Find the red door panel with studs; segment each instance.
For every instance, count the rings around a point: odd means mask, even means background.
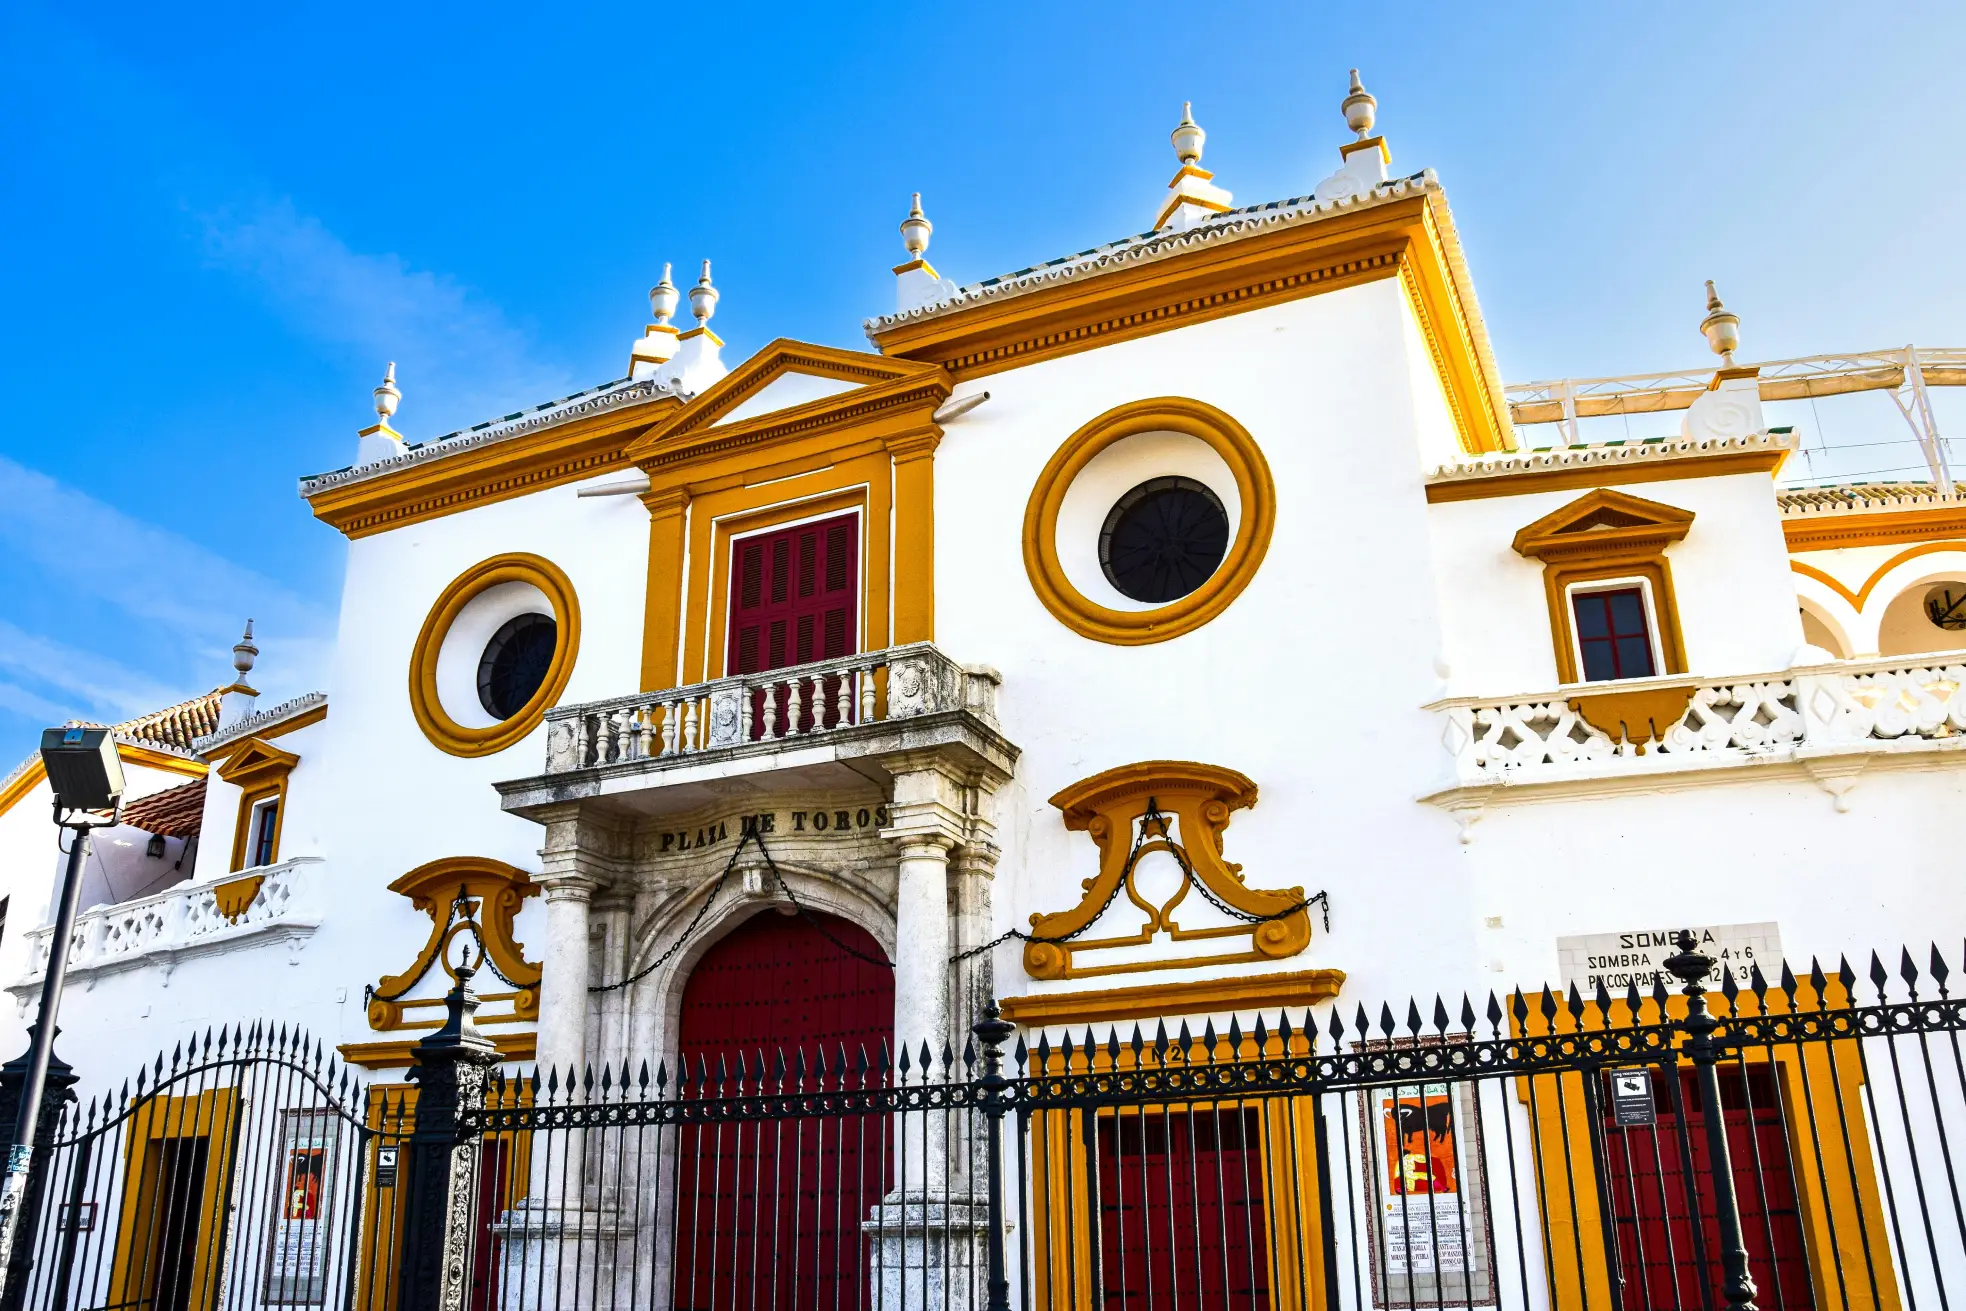
[[[871,1306],[868,1252],[859,1227],[894,1181],[884,1145],[893,1130],[881,1117],[837,1116],[680,1125],[675,1142],[676,1256],[673,1304],[677,1311],[800,1311],[817,1307],[850,1311]],[[827,915],[789,916],[767,911],[750,919],[712,947],[688,978],[681,1007],[679,1052],[689,1071],[682,1096],[711,1098],[808,1089],[877,1086],[894,1034],[894,977],[872,935],[848,921]]]

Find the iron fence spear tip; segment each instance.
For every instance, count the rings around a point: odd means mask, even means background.
[[[1441,995],[1436,993],[1433,1015],[1434,1028],[1437,1034],[1444,1035],[1450,1023],[1450,1018]]]
[[[1949,969],[1934,940],[1931,944],[1927,970],[1932,976],[1942,995],[1945,994],[1946,982],[1949,975]]]

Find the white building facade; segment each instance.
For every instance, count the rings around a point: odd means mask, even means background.
[[[1357,92],[1337,170],[1293,198],[1239,208],[1201,166],[1201,131],[1183,117],[1175,178],[1150,231],[1022,272],[959,288],[932,269],[920,202],[904,227],[897,303],[854,349],[776,340],[746,361],[723,360],[709,266],[688,293],[695,327],[669,325],[683,299],[666,271],[626,378],[463,433],[411,445],[396,434],[393,370],[355,465],[301,482],[313,514],[350,539],[331,687],[276,708],[251,703],[247,657],[219,722],[138,765],[132,796],[201,778],[203,812],[186,878],[84,911],[58,1048],[87,1080],[104,1080],[181,1035],[260,1016],[308,1032],[380,1086],[400,1082],[465,956],[481,954],[479,1024],[516,1066],[611,1068],[804,1038],[958,1048],[991,999],[1027,1038],[1143,1020],[1172,1027],[1521,988],[1652,985],[1658,933],[1693,926],[1743,970],[1962,938],[1951,836],[1966,783],[1966,510],[1949,485],[1799,491],[1781,482],[1797,439],[1764,419],[1761,385],[1717,299],[1705,326],[1722,360],[1683,414],[1654,415],[1658,440],[1531,449],[1520,441],[1442,188],[1431,171],[1398,176]],[[0,959],[26,1023],[46,955],[46,796],[15,784],[0,829],[19,869]]]

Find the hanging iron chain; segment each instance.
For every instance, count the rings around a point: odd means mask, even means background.
[[[757,839],[756,829],[748,829],[741,834],[738,843],[716,881],[679,937],[663,953],[640,970],[616,982],[591,986],[586,990],[590,993],[604,993],[627,987],[644,978],[669,961],[691,938],[728,879],[747,843]]]
[[[503,974],[487,951],[481,924],[475,916],[463,915],[464,922],[470,925],[479,946],[479,967],[487,969],[500,981],[514,990],[522,990],[525,985],[520,985]],[[433,954],[431,961],[399,990],[392,994],[385,995],[373,985],[365,985],[365,1006],[377,1001],[392,1003],[403,999],[425,978],[437,959]],[[460,885],[459,893],[451,901],[446,919],[438,933],[439,941],[448,935],[452,927],[459,921],[462,909],[473,899],[464,885]]]
[[[1171,839],[1170,820],[1158,807],[1157,799],[1150,797],[1147,810],[1140,818],[1133,843],[1120,874],[1100,908],[1079,928],[1063,935],[1038,935],[1011,928],[993,940],[951,956],[950,963],[955,965],[1013,940],[1034,944],[1063,944],[1085,934],[1111,907],[1128,882],[1152,828],[1180,866],[1185,882],[1220,912],[1233,919],[1254,925],[1285,919],[1308,909],[1314,903],[1321,905],[1324,930],[1329,933],[1329,897],[1325,890],[1306,897],[1279,911],[1263,913],[1245,911],[1227,904],[1196,874],[1185,853],[1185,848]]]

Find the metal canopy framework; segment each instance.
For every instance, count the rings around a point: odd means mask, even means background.
[[[1760,363],[1757,382],[1763,401],[1793,400],[1869,391],[1889,393],[1920,447],[1941,499],[1954,499],[1954,479],[1926,389],[1933,386],[1966,386],[1966,349],[1907,347],[1899,349],[1818,355]],[[1713,370],[1705,367],[1673,372],[1511,384],[1505,389],[1513,421],[1519,424],[1560,423],[1568,442],[1579,443],[1578,419],[1590,417],[1683,410],[1708,389]]]

